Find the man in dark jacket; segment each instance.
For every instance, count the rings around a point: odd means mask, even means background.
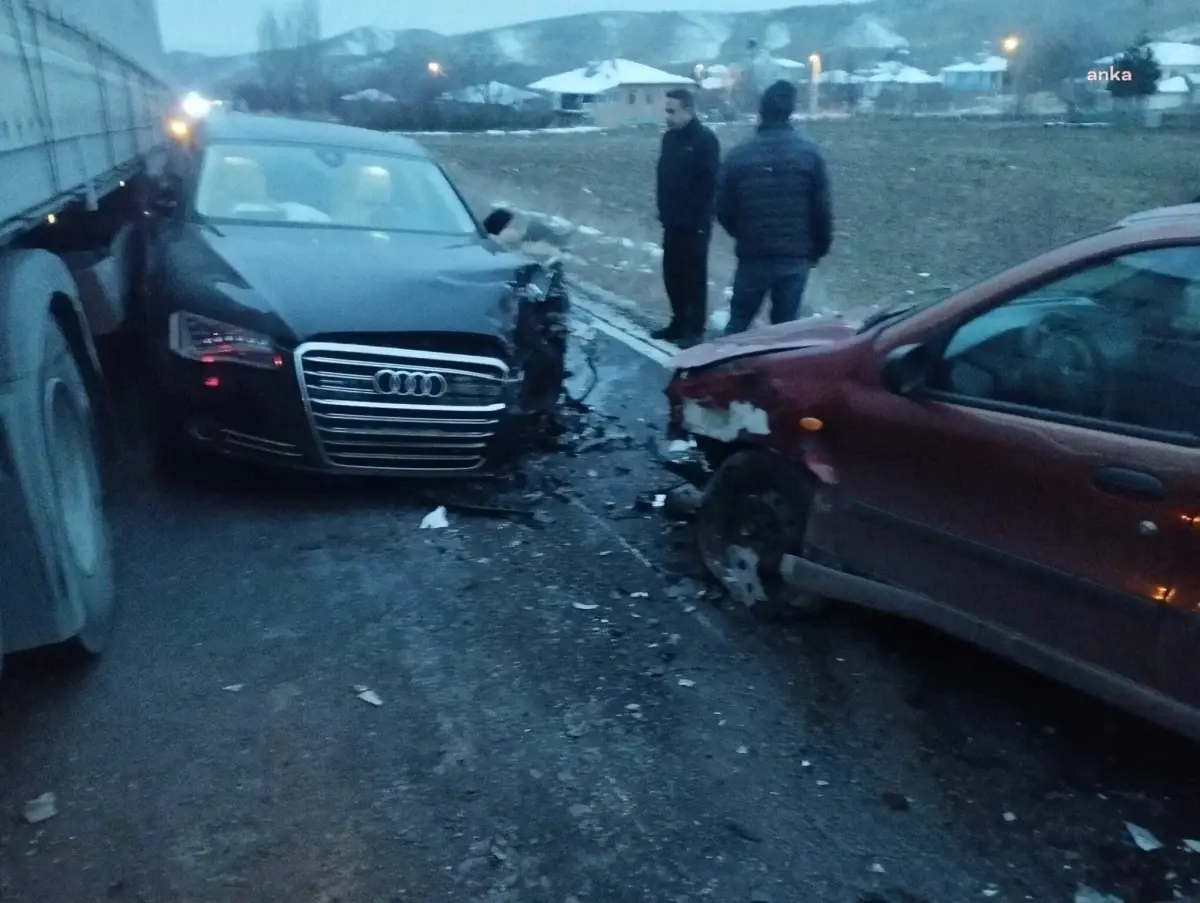
[[[663,136],[657,171],[657,202],[659,219],[663,227],[663,280],[672,312],[670,324],[652,334],[654,338],[674,341],[682,347],[688,347],[702,340],[707,320],[708,256],[711,239],[716,184],[720,163],[720,144],[714,133],[698,121],[691,92],[685,89],[668,91],[665,110],[667,129]]]
[[[760,124],[756,136],[728,153],[719,182],[716,206],[717,219],[736,242],[737,265],[726,335],[747,331],[761,307],[766,294],[771,294],[771,323],[782,323],[798,318],[810,269],[830,251],[833,223],[829,184],[824,159],[815,144],[795,132],[789,121],[795,107],[796,89],[790,82],[777,81],[764,92],[760,107]]]

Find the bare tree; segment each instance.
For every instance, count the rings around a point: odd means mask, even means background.
[[[484,104],[494,104],[503,102],[503,89],[498,84],[497,75],[505,63],[494,43],[485,35],[467,41],[460,51],[447,62],[446,80],[456,89],[474,88]]]
[[[266,88],[284,105],[293,110],[310,107],[323,100],[324,80],[320,45],[321,27],[319,0],[297,0],[284,9],[281,16],[271,8],[264,12],[258,27],[259,68]]]
[[[274,96],[282,90],[284,77],[281,57],[284,50],[284,41],[282,29],[274,10],[267,8],[263,13],[258,24],[257,33],[258,67],[261,80],[267,96]]]

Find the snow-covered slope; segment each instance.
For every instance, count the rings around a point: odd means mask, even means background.
[[[860,16],[846,29],[837,35],[837,43],[843,47],[857,49],[891,50],[909,47],[909,40],[891,29],[887,21],[874,15],[865,14]]]

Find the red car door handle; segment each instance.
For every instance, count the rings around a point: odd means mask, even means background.
[[[1117,466],[1099,468],[1094,477],[1093,484],[1096,489],[1110,494],[1141,501],[1158,501],[1164,498],[1164,487],[1162,481],[1153,474],[1141,470]]]

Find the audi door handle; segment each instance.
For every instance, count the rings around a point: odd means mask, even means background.
[[[1163,499],[1165,491],[1162,481],[1153,474],[1141,470],[1117,466],[1100,468],[1095,474],[1093,484],[1097,490],[1110,494],[1138,501],[1159,501]]]

